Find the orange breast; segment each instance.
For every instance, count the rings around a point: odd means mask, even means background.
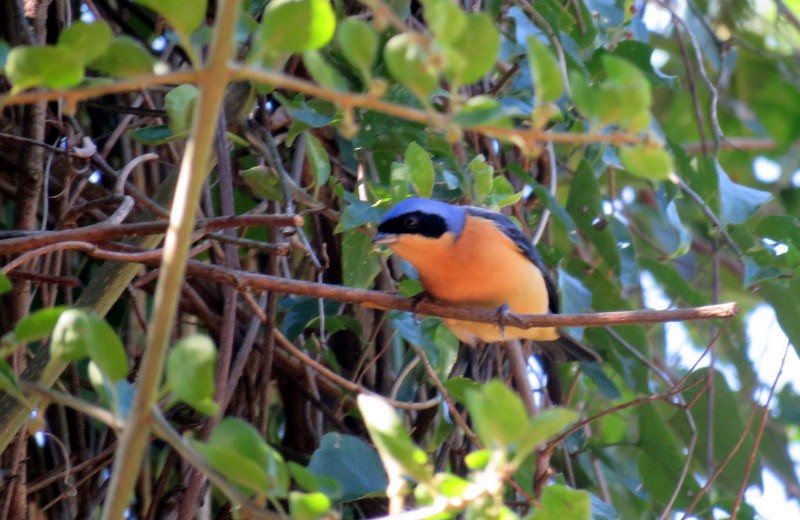
[[[461,235],[457,240],[449,233],[435,240],[423,237],[407,236],[393,246],[395,252],[413,264],[419,273],[421,282],[428,293],[438,300],[463,307],[497,308],[505,304],[511,312],[524,313],[548,313],[548,298],[546,286],[541,272],[492,221],[468,215]],[[487,341],[497,341],[503,339],[497,326],[453,320],[444,321],[461,340],[471,343],[477,338]],[[505,338],[557,339],[558,335],[554,328],[525,330],[506,327]]]

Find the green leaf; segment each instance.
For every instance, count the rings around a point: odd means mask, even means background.
[[[219,406],[213,400],[215,388],[215,372],[217,356],[217,351],[211,339],[203,335],[190,335],[178,341],[168,354],[166,372],[167,386],[176,398],[188,404],[205,415],[212,416],[219,412]]]
[[[134,0],[139,4],[143,5],[150,8],[164,18],[180,36],[182,40],[186,40],[201,24],[205,20],[207,8],[207,0]]]
[[[500,101],[493,97],[484,95],[478,95],[470,98],[460,107],[458,111],[453,117],[453,122],[459,125],[468,126],[491,125],[510,128],[512,125],[512,120]]]
[[[31,87],[38,86],[56,89],[73,87],[81,82],[84,76],[84,71],[82,62],[73,58],[69,49],[51,46],[18,46],[11,49],[8,56],[5,71],[15,90],[21,90]]]
[[[327,433],[322,437],[319,448],[313,452],[307,469],[320,477],[328,477],[336,479],[340,485],[341,501],[346,502],[360,499],[369,496],[376,496],[384,493],[387,485],[386,475],[379,456],[375,450],[360,439],[354,436],[337,433]]]
[[[54,328],[52,340],[50,346],[51,357],[65,361],[76,361],[84,358],[88,356],[88,323],[87,312],[82,309],[69,309],[61,313],[61,314]]]
[[[427,464],[427,457],[424,451],[415,445],[396,412],[381,397],[362,394],[358,396],[358,406],[370,436],[376,446],[387,471],[410,477],[420,482],[428,482],[432,477],[432,470]]]
[[[523,440],[526,435],[530,433],[527,420],[528,414],[520,398],[502,382],[498,380],[492,380],[478,390],[468,391],[466,397],[467,405],[473,424],[474,429],[486,448],[499,448],[509,450],[515,450]]]
[[[603,197],[593,172],[586,162],[582,161],[578,167],[572,183],[567,202],[567,210],[574,220],[578,228],[584,237],[594,244],[600,254],[614,271],[619,274],[621,266],[620,251],[616,240],[608,226],[597,226],[598,222],[605,218],[601,204]]]
[[[88,325],[88,353],[91,360],[96,363],[106,376],[113,382],[125,378],[128,373],[128,364],[127,355],[121,340],[114,330],[104,319],[93,314],[89,314]]]
[[[303,53],[303,61],[308,71],[312,77],[320,86],[333,90],[345,91],[349,90],[349,85],[340,72],[326,61],[319,51],[314,50],[312,51],[307,51]]]
[[[554,484],[545,488],[540,499],[541,507],[537,508],[531,517],[531,520],[590,520],[592,516],[591,497],[588,491],[574,489],[558,484]]]
[[[54,329],[53,336],[50,346],[51,356],[64,361],[76,361],[89,356],[110,380],[114,381],[125,378],[128,372],[127,356],[123,345],[113,328],[103,319],[83,309],[72,308],[63,311],[60,315]]]
[[[371,25],[363,21],[353,18],[347,18],[339,24],[336,36],[339,45],[346,59],[358,72],[361,78],[365,83],[369,83],[371,79],[371,70],[377,56],[378,48],[378,35]]]
[[[596,101],[597,97],[595,92],[587,77],[581,72],[577,70],[570,70],[569,75],[569,79],[572,90],[572,99],[579,111],[588,118],[594,120],[599,118],[599,112]]]
[[[638,461],[639,472],[646,490],[657,504],[664,504],[671,498],[675,488],[675,484],[680,477],[685,460],[680,443],[674,432],[662,417],[657,408],[658,405],[646,404],[639,408],[638,420],[639,428],[639,445],[642,451]],[[681,492],[678,496],[674,506],[681,509],[688,506],[692,497],[699,491],[699,487],[693,477],[689,473]],[[704,503],[708,504],[708,499],[704,498]]]
[[[89,64],[90,68],[112,77],[127,77],[152,73],[156,60],[139,42],[130,37],[122,35],[115,37],[108,49],[103,55]]]
[[[531,448],[537,447],[549,440],[575,422],[580,418],[580,413],[575,410],[561,407],[553,407],[542,410],[534,417],[530,420],[529,433],[525,438],[525,444]]]
[[[111,44],[113,36],[110,26],[106,23],[101,21],[96,21],[89,24],[82,22],[75,23],[66,28],[59,36],[57,46],[67,50],[73,58],[79,60],[83,66],[90,63],[101,56],[107,51]]]
[[[287,468],[291,477],[302,490],[309,492],[320,492],[324,494],[333,501],[336,501],[342,497],[342,487],[337,479],[330,476],[320,475],[316,474],[306,467],[294,462],[290,461],[287,464]],[[379,466],[382,474],[383,473],[377,453],[372,450],[372,453]],[[320,443],[324,443],[325,436],[333,434],[326,434]]]
[[[26,404],[26,399],[19,386],[17,377],[12,369],[4,359],[0,359],[0,390],[8,394],[16,399],[21,403]]]
[[[263,16],[259,38],[263,50],[269,54],[273,55],[277,53],[299,53],[320,48],[327,44],[334,35],[336,22],[333,10],[328,0],[273,0],[268,4]]]
[[[485,158],[482,154],[478,154],[467,166],[473,178],[473,187],[474,193],[473,197],[476,204],[480,204],[483,200],[492,190],[493,186],[494,168],[486,162]]]
[[[276,498],[284,498],[288,495],[289,479],[288,471],[282,457],[264,442],[259,432],[250,424],[240,419],[224,418],[213,432],[207,443],[191,440],[192,445],[203,455],[214,468],[236,484],[254,493],[259,493]]]
[[[492,19],[486,13],[472,13],[467,16],[466,27],[452,44],[452,48],[462,58],[455,63],[447,63],[447,74],[449,79],[460,84],[469,84],[478,80],[494,68],[500,48],[500,36]]]
[[[466,398],[469,391],[478,391],[481,385],[472,379],[461,377],[454,377],[445,381],[444,385],[447,390],[456,401],[460,403],[466,403]]]
[[[514,189],[509,180],[504,176],[496,176],[492,182],[492,192],[486,201],[491,205],[500,208],[515,204],[524,196],[522,191],[515,193]]]
[[[718,180],[721,212],[719,216],[722,224],[740,224],[746,221],[762,206],[773,198],[770,193],[752,188],[733,182],[718,162],[715,164]]]
[[[178,134],[190,130],[192,123],[195,109],[199,95],[199,90],[194,85],[188,84],[183,84],[173,89],[165,95],[165,106],[169,119],[169,128],[173,134]]]
[[[325,517],[331,508],[332,504],[329,498],[324,493],[310,493],[290,492],[289,497],[289,503],[291,518],[297,520],[314,520]]]
[[[617,122],[624,128],[633,131],[640,131],[646,128],[649,123],[649,111],[652,101],[651,86],[640,69],[627,60],[606,53],[601,59],[608,79],[601,85],[597,107],[601,110],[601,117],[606,123]]]
[[[557,61],[551,53],[546,45],[534,36],[529,36],[527,41],[528,45],[528,56],[537,104],[556,102],[561,96],[563,91],[563,86]]]
[[[690,410],[694,420],[697,437],[693,458],[697,467],[703,467],[709,460],[713,460],[715,469],[725,463],[724,469],[716,476],[718,489],[723,489],[732,496],[736,495],[750,463],[748,459],[754,448],[753,433],[748,433],[737,402],[737,397],[727,384],[725,377],[716,374],[713,380],[713,405],[709,406],[709,391],[700,384],[692,386],[684,392],[684,399],[688,402],[694,403]],[[670,422],[682,436],[685,444],[691,442],[693,433],[683,413],[674,416]],[[756,457],[749,475],[749,484],[760,483],[761,463]],[[698,379],[705,382],[708,376],[708,368],[700,368],[690,376],[687,385]],[[753,403],[749,403],[745,413],[750,413]],[[707,450],[711,446],[711,453]]]
[[[424,16],[429,28],[439,42],[447,44],[455,42],[467,27],[467,16],[455,1],[451,0],[423,0],[422,3],[424,7]]]
[[[427,103],[428,97],[438,85],[439,80],[437,71],[431,64],[431,60],[421,40],[421,35],[410,33],[401,33],[391,38],[384,47],[384,59],[391,75],[421,100]]]
[[[434,167],[429,155],[420,145],[415,142],[411,142],[406,149],[404,157],[405,163],[408,168],[409,177],[411,182],[415,189],[418,196],[426,198],[430,197],[433,191],[435,176]]]
[[[146,127],[138,128],[128,131],[127,135],[132,139],[143,144],[155,146],[174,141],[188,136],[188,131],[178,134],[174,134],[168,125],[155,125]]]
[[[19,342],[28,342],[40,340],[51,336],[58,321],[62,313],[71,308],[67,306],[57,306],[53,307],[40,309],[23,318],[15,325],[14,334],[14,339]]]
[[[242,178],[256,196],[275,201],[283,200],[283,193],[281,183],[277,173],[265,166],[256,166],[241,172]]]
[[[12,283],[8,276],[4,273],[0,271],[0,294],[4,294],[10,292],[13,287]]]
[[[409,194],[410,175],[409,168],[406,164],[394,162],[391,164],[390,177],[390,182],[391,200],[395,203],[399,202],[408,198]]]
[[[796,352],[800,352],[800,282],[796,279],[765,280],[759,283],[760,292],[775,311],[777,321],[790,341]]]
[[[355,229],[345,232],[342,244],[342,259],[343,281],[346,286],[358,288],[366,288],[371,286],[374,279],[380,271],[380,264],[377,256],[372,254],[372,245],[371,238],[361,230]]]
[[[307,160],[315,179],[315,187],[323,186],[327,182],[331,172],[329,156],[325,148],[318,138],[306,131],[306,160]]]
[[[650,144],[643,144],[641,145],[623,146],[619,148],[619,157],[622,164],[628,172],[639,177],[650,180],[666,180],[674,169],[671,157],[663,147]]]

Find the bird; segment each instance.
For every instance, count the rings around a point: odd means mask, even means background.
[[[503,214],[474,206],[461,206],[419,197],[410,197],[394,205],[380,220],[372,243],[385,246],[416,269],[425,294],[438,302],[458,307],[496,309],[500,312],[542,314],[559,312],[559,301],[556,287],[539,252],[525,234]],[[600,356],[555,327],[521,328],[490,323],[470,322],[445,318],[444,323],[460,341],[474,346],[480,341],[488,343],[506,341],[514,338],[535,340],[540,349],[552,360],[562,362],[575,361],[600,362]]]

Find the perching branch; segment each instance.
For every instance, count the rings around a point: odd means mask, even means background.
[[[485,323],[498,323],[497,309],[475,309],[456,307],[427,301],[419,302],[397,295],[384,292],[290,279],[232,269],[190,260],[185,268],[188,275],[251,291],[273,291],[281,293],[329,299],[378,309],[407,311],[426,315]],[[503,317],[504,325],[526,329],[536,327],[567,327],[571,326],[598,327],[620,325],[718,319],[730,319],[742,312],[734,301],[719,304],[680,309],[662,310],[613,311],[579,314],[525,314],[509,313]],[[85,244],[74,243],[74,248],[83,250],[87,255],[105,258],[120,254],[107,251]],[[149,255],[138,256],[132,252],[118,259],[134,261],[147,265],[158,266],[162,260]],[[7,274],[11,270],[4,268]]]
[[[498,319],[496,309],[468,309],[430,302],[419,302],[400,296],[383,292],[302,281],[240,271],[235,271],[191,260],[187,266],[187,274],[254,291],[265,290],[320,298],[324,298],[376,308],[408,311],[420,314],[486,323],[496,323]],[[741,312],[735,302],[714,305],[670,310],[648,310],[603,312],[583,314],[552,314],[544,315],[511,313],[504,317],[504,325],[522,328],[582,326],[593,327],[617,325],[732,318]]]

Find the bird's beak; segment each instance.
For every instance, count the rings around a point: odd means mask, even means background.
[[[371,242],[375,245],[390,245],[398,241],[398,236],[393,233],[377,233]]]

